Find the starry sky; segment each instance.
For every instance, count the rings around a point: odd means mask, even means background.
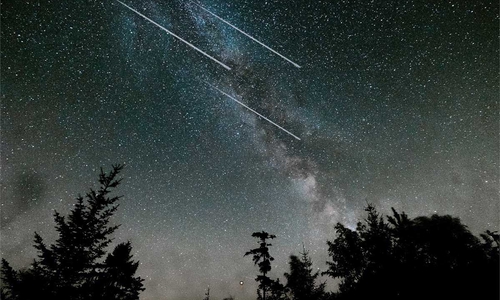
[[[255,299],[257,269],[244,253],[257,245],[250,233],[263,230],[277,235],[270,253],[276,258],[271,277],[281,276],[287,269],[288,255],[302,251],[302,243],[310,251],[315,267],[324,270],[327,253],[326,239],[334,239],[333,225],[340,221],[353,229],[368,202],[387,214],[392,206],[413,216],[437,213],[458,216],[475,233],[499,229],[499,83],[498,0],[441,1],[405,1],[206,0],[200,4],[302,67],[298,68],[188,1],[172,0],[130,0],[124,2],[232,69],[228,70],[116,1],[6,0],[1,5],[1,253],[16,269],[27,265],[36,256],[32,244],[35,229],[49,242],[55,240],[53,210],[68,213],[76,196],[96,187],[99,167],[109,170],[112,164],[125,163],[124,180],[117,193],[125,196],[113,221],[122,225],[115,235],[115,242],[130,240],[146,288],[140,299],[201,299],[208,285],[217,300],[232,295],[241,300]],[[299,137],[300,141],[206,84],[210,83]],[[325,277],[332,291],[336,282]]]

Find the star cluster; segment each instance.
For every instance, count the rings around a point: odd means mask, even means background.
[[[1,5],[1,165],[1,255],[20,268],[28,264],[36,254],[31,244],[35,230],[50,242],[55,236],[52,211],[69,212],[77,195],[95,186],[99,167],[109,168],[112,163],[125,163],[124,180],[118,192],[125,195],[114,219],[120,226],[114,241],[131,240],[135,258],[141,262],[138,272],[146,281],[142,299],[201,299],[208,284],[214,298],[255,299],[255,266],[243,254],[255,245],[250,233],[262,230],[278,235],[271,250],[276,259],[271,276],[283,276],[289,254],[301,252],[303,243],[310,250],[315,267],[324,268],[327,257],[326,240],[334,238],[333,225],[338,222],[354,227],[368,201],[387,213],[392,206],[413,216],[436,213],[457,215],[474,232],[498,229],[499,204],[498,3],[494,1],[287,1],[211,0],[200,4],[300,65],[299,69],[188,1],[129,1],[125,3],[232,68],[227,70],[115,1],[38,1],[4,1]],[[216,86],[299,137],[299,141],[206,84]],[[332,290],[336,282],[324,277]]]

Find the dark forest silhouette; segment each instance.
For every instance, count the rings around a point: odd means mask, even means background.
[[[338,299],[364,299],[368,297],[390,299],[499,299],[499,234],[488,231],[480,235],[481,239],[475,237],[459,219],[446,215],[435,215],[411,219],[405,214],[392,209],[393,215],[387,217],[387,223],[371,204],[367,206],[367,218],[357,224],[356,230],[352,230],[339,223],[335,227],[337,235],[333,242],[328,242],[330,260],[328,270],[323,274],[342,279],[339,288]]]
[[[5,259],[2,259],[2,299],[48,299],[61,300],[76,299],[80,300],[93,299],[109,299],[132,300],[139,299],[139,293],[143,290],[142,283],[143,279],[134,276],[139,263],[132,261],[131,248],[130,242],[120,243],[104,258],[107,248],[111,242],[111,236],[118,226],[109,226],[110,217],[117,211],[119,196],[110,197],[109,193],[120,184],[121,179],[116,178],[122,169],[122,165],[114,165],[112,170],[108,175],[101,170],[99,177],[100,188],[96,191],[90,189],[85,198],[79,196],[75,205],[67,217],[62,216],[56,211],[54,216],[58,238],[54,244],[46,246],[41,236],[35,232],[34,246],[38,252],[38,256],[29,268],[18,271],[14,270]]]
[[[392,209],[392,216],[382,217],[371,204],[366,207],[367,216],[353,230],[337,222],[335,239],[327,242],[329,258],[328,267],[322,274],[340,280],[338,292],[325,292],[325,282],[320,282],[320,272],[313,269],[311,259],[306,249],[298,256],[292,254],[289,259],[289,272],[283,273],[286,283],[268,276],[274,259],[270,253],[270,240],[277,237],[264,231],[252,233],[259,246],[246,252],[244,256],[252,256],[253,262],[259,267],[257,300],[291,300],[382,299],[499,299],[499,275],[500,239],[497,232],[486,231],[478,237],[474,236],[459,219],[448,215],[421,216],[411,219],[405,214]],[[58,238],[53,245],[46,246],[41,236],[35,232],[34,246],[38,252],[38,256],[28,268],[16,271],[3,258],[1,270],[1,299],[14,300],[37,299],[72,300],[105,299],[136,300],[143,289],[142,278],[135,276],[139,263],[132,260],[130,242],[117,244],[111,253],[106,253],[111,241],[111,236],[118,227],[109,225],[110,218],[117,210],[120,197],[108,195],[122,182],[116,177],[122,169],[122,165],[114,165],[110,173],[106,174],[101,170],[99,177],[100,188],[96,191],[91,189],[84,197],[79,196],[74,207],[66,218],[56,211],[54,216]],[[204,300],[210,300],[210,289],[206,290]]]
[[[294,255],[290,256],[289,266],[291,272],[283,274],[288,282],[284,285],[280,282],[279,278],[274,280],[268,277],[267,273],[271,271],[271,263],[274,259],[269,252],[269,248],[273,244],[267,243],[267,239],[274,239],[276,236],[263,231],[253,233],[252,236],[260,239],[258,248],[253,249],[245,253],[245,256],[249,255],[253,255],[254,264],[259,266],[259,270],[260,274],[255,279],[259,284],[257,292],[257,300],[323,300],[334,299],[335,294],[325,292],[325,283],[316,283],[320,272],[313,272],[312,266],[312,262],[307,251],[304,248],[300,258]]]
[[[405,214],[392,209],[393,215],[387,217],[387,221],[378,213],[373,205],[367,205],[367,218],[357,224],[356,230],[352,230],[340,223],[335,226],[336,238],[332,241],[328,241],[328,253],[331,260],[327,262],[329,269],[321,274],[340,279],[339,291],[335,293],[325,292],[325,283],[318,282],[319,272],[313,272],[312,262],[306,250],[299,257],[292,255],[289,261],[290,272],[283,275],[288,280],[284,286],[266,277],[267,283],[267,300],[284,300],[381,299],[499,299],[500,280],[499,275],[499,233],[487,231],[477,239],[457,217],[435,215],[411,219]],[[261,238],[261,247],[253,250],[254,262],[270,250],[262,237],[276,237],[265,232],[259,232],[252,235]],[[265,264],[265,269],[260,268],[261,273],[265,276],[264,270],[271,271],[270,258],[269,265]],[[259,287],[262,291],[262,274],[255,279],[260,282]],[[258,291],[258,299],[264,299],[263,292]]]

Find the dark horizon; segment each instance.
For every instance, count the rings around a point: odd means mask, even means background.
[[[353,300],[371,297],[391,300],[461,298],[497,299],[500,295],[500,236],[498,231],[487,230],[476,237],[460,219],[449,215],[420,216],[413,218],[392,208],[392,215],[383,216],[372,203],[365,207],[366,216],[358,221],[354,230],[339,222],[335,226],[335,238],[326,241],[328,252],[327,270],[314,269],[310,253],[303,243],[302,252],[290,255],[288,259],[289,270],[275,278],[271,277],[275,259],[271,250],[277,236],[264,231],[252,233],[252,238],[258,239],[256,247],[245,252],[244,257],[250,256],[258,271],[254,279],[257,284],[257,300]],[[99,188],[90,190],[83,196],[78,197],[68,215],[62,215],[57,211],[53,212],[57,240],[49,243],[36,231],[33,245],[37,254],[30,266],[16,270],[6,259],[2,258],[0,284],[0,297],[5,300],[51,299],[56,300],[78,299],[82,300],[105,299],[139,300],[144,288],[145,279],[138,275],[140,261],[134,260],[131,241],[117,243],[112,236],[121,225],[113,223],[111,218],[117,213],[122,197],[115,195],[115,190],[123,180],[120,174],[124,165],[115,164],[108,173],[102,169],[99,175]],[[322,276],[332,279],[339,285],[334,289],[328,291],[327,282]],[[212,290],[207,286],[204,300],[214,299]],[[222,300],[235,300],[234,294]],[[241,280],[237,283],[243,288],[245,281]]]

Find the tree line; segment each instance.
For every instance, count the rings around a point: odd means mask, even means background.
[[[350,229],[338,222],[335,227],[336,235],[332,241],[327,241],[329,259],[326,270],[322,272],[313,270],[313,263],[306,248],[300,254],[289,256],[289,272],[283,273],[286,282],[268,277],[274,258],[270,253],[271,242],[276,236],[263,231],[253,233],[252,237],[257,239],[258,247],[247,251],[243,256],[251,256],[259,272],[255,279],[258,283],[257,300],[331,300],[379,298],[388,299],[499,299],[499,273],[500,241],[499,234],[488,230],[477,237],[457,218],[446,215],[421,216],[411,219],[404,213],[392,209],[392,216],[381,216],[372,204],[366,206],[366,218],[358,222],[356,229]],[[120,226],[110,224],[110,218],[117,210],[120,197],[109,195],[122,182],[117,177],[124,166],[114,164],[110,172],[106,173],[101,169],[98,190],[91,190],[83,197],[78,195],[75,205],[66,218],[56,211],[54,215],[58,237],[54,243],[48,246],[40,235],[35,232],[34,245],[38,255],[27,269],[14,270],[6,260],[2,258],[0,289],[1,299],[14,300],[48,299],[73,300],[101,299],[106,300],[137,300],[144,289],[141,278],[135,274],[140,263],[132,259],[130,242],[119,243],[108,253],[112,235]],[[320,274],[339,280],[339,287],[337,292],[326,292],[326,283],[320,281]],[[210,300],[209,288],[202,299]],[[234,300],[233,296],[223,300]]]
[[[500,241],[499,234],[488,230],[476,238],[459,219],[446,215],[421,216],[411,219],[405,214],[392,209],[392,215],[384,217],[379,214],[373,205],[369,204],[366,208],[367,217],[358,223],[354,231],[339,223],[335,226],[336,236],[333,241],[327,241],[329,258],[327,269],[320,274],[340,280],[338,292],[325,292],[325,282],[319,282],[320,271],[313,272],[311,257],[305,249],[299,256],[292,255],[289,259],[289,273],[284,273],[287,283],[282,285],[278,279],[272,280],[267,275],[271,269],[273,258],[269,253],[270,244],[266,241],[277,237],[266,232],[256,232],[252,236],[259,239],[259,247],[248,252],[244,255],[253,255],[253,261],[259,268],[260,273],[255,279],[259,284],[257,300],[304,300],[411,299],[499,299],[500,283],[499,273]]]

